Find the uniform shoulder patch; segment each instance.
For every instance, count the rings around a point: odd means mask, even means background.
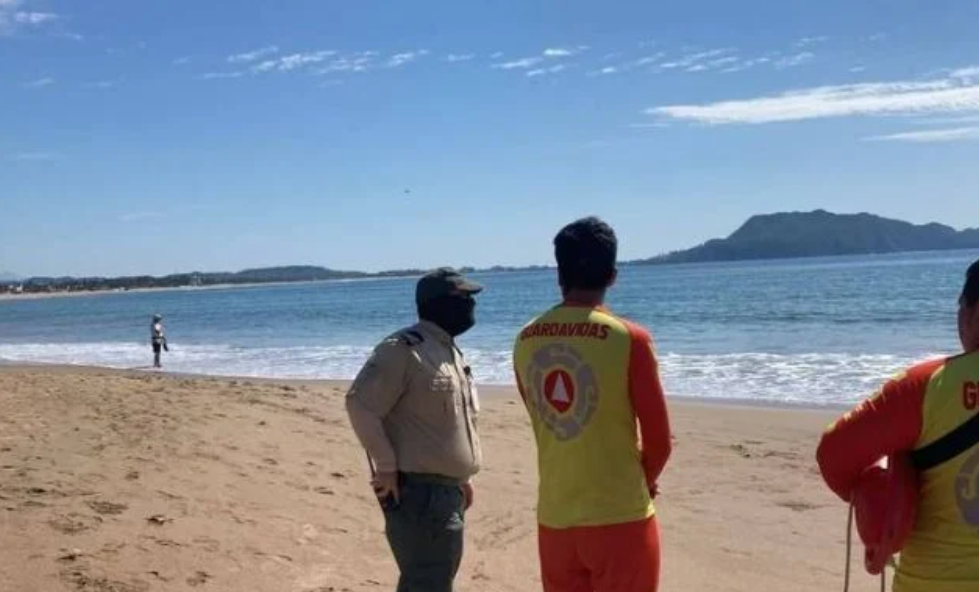
[[[411,348],[425,341],[421,333],[415,330],[405,330],[398,335],[398,340]]]

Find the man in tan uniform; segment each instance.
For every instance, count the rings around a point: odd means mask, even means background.
[[[395,333],[381,342],[356,378],[347,395],[346,404],[352,426],[376,468],[372,484],[385,514],[387,537],[401,574],[396,592],[450,592],[463,555],[464,514],[473,501],[471,477],[478,472],[482,458],[476,426],[479,404],[471,372],[454,340],[474,325],[475,295],[483,289],[448,267],[429,272],[417,283],[416,298],[420,322]]]

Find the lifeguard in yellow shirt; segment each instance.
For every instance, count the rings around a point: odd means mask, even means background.
[[[563,301],[527,325],[516,339],[514,361],[518,385],[532,422],[537,444],[539,475],[538,510],[540,560],[544,592],[655,592],[658,586],[660,558],[658,529],[652,500],[657,490],[657,481],[671,452],[670,428],[651,338],[645,329],[615,315],[604,304],[605,295],[616,279],[617,240],[611,227],[596,218],[586,218],[566,226],[554,241]]]

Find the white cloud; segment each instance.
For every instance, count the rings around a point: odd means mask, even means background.
[[[390,57],[385,64],[386,67],[391,68],[396,68],[415,61],[429,54],[429,52],[423,49],[423,50],[412,51],[395,54]]]
[[[546,48],[543,53],[544,57],[552,58],[557,57],[569,57],[575,55],[575,51],[564,48]]]
[[[979,66],[971,66],[969,67],[961,68],[954,70],[950,73],[950,77],[964,80],[962,81],[970,82],[975,79],[979,79]]]
[[[619,68],[611,66],[605,67],[598,70],[590,73],[591,76],[597,76],[610,75],[615,74],[620,72]]]
[[[861,73],[867,70],[866,66],[860,65],[859,65],[851,67],[848,71],[851,73]]]
[[[558,73],[563,71],[567,69],[567,65],[563,64],[559,64],[546,68],[542,68],[529,71],[526,74],[527,77],[534,77]]]
[[[505,54],[504,52],[496,52],[490,55],[491,60],[492,59],[498,59],[502,58]]]
[[[201,80],[231,79],[242,78],[245,74],[244,72],[211,72],[200,75]]]
[[[647,114],[714,125],[733,124],[758,124],[838,117],[893,115],[900,114],[945,114],[979,112],[979,86],[966,84],[950,79],[925,81],[904,81],[817,87],[787,92],[777,95],[696,105],[672,105],[647,109]]]
[[[782,57],[775,62],[775,68],[780,70],[800,66],[815,60],[815,54],[808,52],[801,52],[796,54]]]
[[[322,62],[336,54],[336,51],[317,51],[309,53],[297,53],[282,57],[278,62],[277,70],[282,71],[289,71],[301,68],[309,64],[313,64]]]
[[[50,77],[45,77],[22,84],[24,88],[33,89],[38,89],[50,86],[55,84],[55,79]]]
[[[0,0],[0,36],[14,34],[21,30],[41,27],[47,24],[60,19],[59,15],[47,12],[39,12],[22,9],[26,3],[24,0]]]
[[[271,45],[254,50],[232,55],[227,58],[228,63],[250,63],[279,52],[279,48],[275,45]]]
[[[733,56],[729,56],[709,61],[706,65],[712,68],[717,68],[731,64],[735,64],[740,62],[740,58]]]
[[[316,64],[321,63],[336,55],[336,52],[331,50],[321,50],[312,52],[298,53],[283,56],[265,60],[251,66],[251,72],[258,74],[274,71],[283,72],[288,72],[306,67],[312,64]]]
[[[502,63],[494,64],[490,67],[505,70],[518,69],[528,69],[544,61],[544,58],[540,57],[528,57]]]
[[[192,58],[188,56],[185,56],[174,59],[172,63],[175,66],[180,66],[189,64],[192,62]]]
[[[373,51],[367,51],[338,57],[330,61],[324,66],[315,71],[315,74],[324,75],[342,72],[359,73],[365,72],[375,67],[374,61],[378,54]]]
[[[578,55],[590,49],[589,46],[581,45],[574,48],[548,48],[544,49],[540,56],[532,56],[506,62],[502,63],[492,64],[492,68],[508,70],[515,69],[528,69],[533,68],[538,65],[547,60],[561,59]],[[545,73],[549,72],[551,68],[538,68]],[[535,75],[542,75],[535,71]]]
[[[475,59],[475,54],[448,54],[444,59],[444,61],[451,63],[465,62]]]
[[[58,15],[52,13],[34,12],[17,12],[13,14],[13,21],[18,24],[31,25],[38,25],[50,22],[59,19]]]
[[[683,56],[678,59],[662,63],[658,66],[660,70],[684,69],[689,72],[697,72],[707,70],[709,67],[698,67],[707,61],[733,52],[735,50],[728,48],[718,49],[703,51]]]
[[[869,141],[881,141],[923,143],[935,143],[965,141],[979,141],[979,126],[970,126],[967,127],[936,129],[900,133],[864,138]]]
[[[683,57],[683,61],[692,63],[694,62],[719,56],[732,52],[733,50],[729,48],[724,48],[720,49],[717,49],[705,51]]]
[[[830,39],[826,36],[811,36],[807,37],[804,37],[798,40],[794,45],[799,48],[803,48],[819,44],[824,43]]]
[[[607,66],[591,72],[588,74],[594,76],[607,75],[631,71],[631,70],[648,66],[653,65],[659,62],[666,56],[666,52],[659,52],[654,54],[648,55],[612,66]],[[618,57],[622,55],[621,53],[615,53],[609,54],[605,58],[612,56]]]
[[[47,152],[23,152],[14,154],[8,156],[9,160],[24,162],[48,161],[56,159],[57,157],[56,153]]]
[[[629,63],[629,68],[636,68],[654,64],[656,63],[665,57],[665,52],[659,52],[659,53],[643,57]]]
[[[103,81],[99,81],[87,84],[86,87],[96,89],[103,89],[101,90],[112,88],[116,86],[116,82],[111,80],[105,80]]]
[[[868,37],[867,40],[871,42],[880,42],[885,41],[888,37],[887,33],[879,32]]]

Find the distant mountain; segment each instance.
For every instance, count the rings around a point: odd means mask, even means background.
[[[679,251],[640,261],[635,263],[684,263],[805,257],[979,248],[979,228],[958,231],[951,227],[935,223],[918,225],[865,213],[857,214],[836,214],[821,210],[810,212],[793,212],[754,216],[727,238],[711,240],[691,249]]]
[[[21,278],[18,275],[12,272],[4,271],[0,271],[0,282],[12,282],[17,281]]]
[[[241,270],[237,272],[194,272],[174,274],[159,277],[153,276],[95,277],[32,277],[23,281],[25,291],[31,292],[44,291],[88,291],[214,285],[312,281],[346,279],[421,274],[421,271],[408,270],[387,272],[376,274],[352,271],[341,271],[315,266],[285,266]]]
[[[237,272],[194,272],[174,274],[165,276],[83,277],[33,277],[16,282],[23,284],[23,290],[28,293],[45,292],[81,292],[157,288],[191,287],[202,286],[273,283],[396,277],[412,277],[422,275],[426,270],[414,269],[393,270],[374,273],[335,270],[317,266],[282,266],[241,270]],[[0,283],[0,293],[14,290],[13,282]],[[489,271],[514,271],[539,268],[510,268],[496,267]],[[478,271],[472,268],[460,268],[467,273]]]

